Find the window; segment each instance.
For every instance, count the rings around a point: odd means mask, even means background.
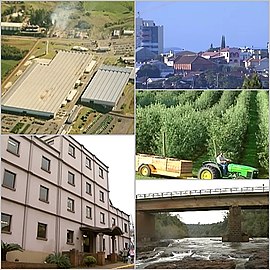
[[[90,169],[91,171],[91,161],[87,156],[86,158],[86,167]]]
[[[103,174],[103,169],[101,168],[99,168],[99,175],[102,179],[104,177]]]
[[[127,225],[128,224],[124,223],[124,230],[126,234],[128,231]]]
[[[115,218],[112,218],[112,226],[115,226],[116,225],[116,221]]]
[[[86,207],[86,217],[91,219],[92,217],[92,211],[91,207],[87,206]]]
[[[43,240],[47,239],[47,225],[48,224],[38,223],[37,238],[38,239],[45,239]]]
[[[103,251],[105,251],[105,249],[106,243],[104,237],[103,239]]]
[[[49,189],[45,187],[40,185],[40,189],[39,200],[46,202],[48,202]]]
[[[73,157],[75,157],[75,147],[73,145],[69,144],[68,151],[69,154]]]
[[[70,198],[68,198],[67,205],[67,210],[73,212],[74,212],[74,200]]]
[[[7,150],[12,153],[18,155],[19,153],[19,147],[20,143],[12,138],[9,138],[8,141]]]
[[[1,232],[10,232],[11,222],[11,217],[13,216],[3,213],[1,213]]]
[[[74,231],[68,230],[67,231],[67,244],[73,244],[74,235]]]
[[[101,212],[100,215],[100,223],[105,224],[105,214]]]
[[[86,183],[86,193],[92,195],[91,184],[87,182]]]
[[[41,168],[46,171],[49,172],[50,172],[50,160],[49,159],[44,157],[43,155],[42,157],[42,161]]]
[[[104,192],[100,191],[100,201],[104,202]]]
[[[3,184],[2,184],[3,186],[14,190],[15,188],[15,184],[16,174],[11,172],[7,170],[4,170],[4,173]]]
[[[68,172],[68,183],[74,186],[75,186],[75,175],[69,171]]]

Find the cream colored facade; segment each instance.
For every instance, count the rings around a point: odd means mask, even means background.
[[[49,253],[67,251],[73,249],[94,254],[100,251],[104,251],[106,256],[114,252],[118,253],[130,244],[130,224],[129,215],[114,207],[110,202],[109,195],[108,167],[94,155],[70,136],[56,136],[44,136],[40,138],[33,136],[2,136],[2,164],[1,169],[2,181],[1,214],[2,241],[10,243],[19,243],[23,248],[25,252],[11,252],[8,256],[8,260],[17,259],[28,262],[42,262]]]

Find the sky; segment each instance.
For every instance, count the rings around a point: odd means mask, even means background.
[[[131,216],[131,222],[134,222],[135,212],[135,184],[134,179],[135,169],[134,165],[135,151],[135,137],[131,135],[82,135],[71,136],[83,145],[106,165],[109,166],[109,188],[110,192],[109,196],[113,205]]]
[[[215,48],[221,45],[221,36],[225,34],[226,42],[226,46],[235,47],[243,47],[266,48],[269,40],[269,1],[250,1],[246,2],[242,1],[207,1],[197,1],[181,2],[175,1],[143,2],[137,1],[136,6],[136,18],[140,12],[140,17],[147,20],[154,20],[157,25],[164,25],[164,48],[175,47],[196,52],[207,50],[212,42]]]
[[[183,191],[188,190],[213,189],[216,188],[246,187],[256,187],[264,185],[269,187],[269,180],[136,180],[136,194],[143,194],[159,192]],[[214,223],[222,221],[226,211],[195,211],[191,212],[184,212],[174,213],[174,215],[179,215],[182,222],[189,224],[196,224],[200,222],[202,224],[207,224]]]

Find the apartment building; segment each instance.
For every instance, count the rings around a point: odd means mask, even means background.
[[[163,53],[164,48],[163,27],[162,25],[156,25],[154,21],[150,20],[143,20],[142,18],[138,17],[136,19],[136,48],[142,47],[148,49],[152,52],[158,55],[162,53]]]
[[[129,215],[114,207],[109,197],[108,167],[86,148],[71,137],[72,136],[2,136],[2,173],[1,221],[2,241],[10,243],[16,243],[22,246],[25,252],[12,252],[8,254],[8,260],[13,261],[17,259],[23,262],[43,262],[48,253],[68,251],[74,249],[80,252],[90,253],[96,256],[111,257],[130,245],[130,222]]]

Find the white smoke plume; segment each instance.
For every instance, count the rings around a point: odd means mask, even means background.
[[[55,26],[55,28],[60,30],[64,30],[67,28],[69,20],[70,15],[76,11],[76,9],[67,2],[65,2],[65,5],[63,5],[57,6],[53,13],[52,12],[51,18],[52,22]]]

